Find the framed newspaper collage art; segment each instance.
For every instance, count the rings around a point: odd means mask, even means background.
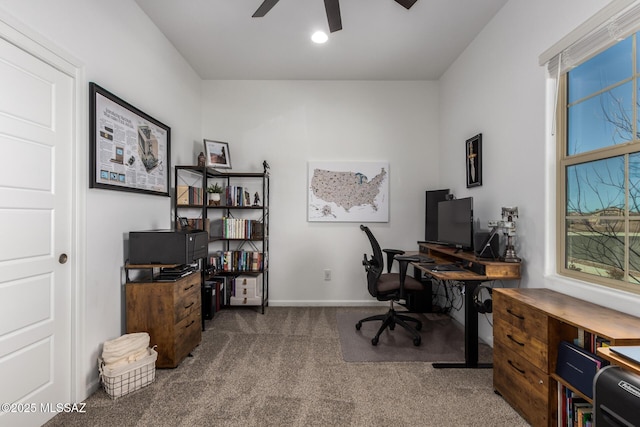
[[[169,197],[170,170],[170,128],[94,83],[90,83],[90,188],[97,188],[144,193]]]

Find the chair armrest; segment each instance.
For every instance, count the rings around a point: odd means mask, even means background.
[[[401,255],[405,253],[405,251],[404,250],[394,249],[383,249],[383,252],[388,253],[386,254]]]
[[[387,255],[387,273],[391,273],[392,265],[393,261],[396,256],[401,255],[405,253],[405,251],[397,249],[383,249],[383,250]]]
[[[411,255],[409,256],[397,256],[396,255],[395,260],[399,262],[399,268],[400,278],[402,283],[404,282],[404,278],[405,276],[410,262],[418,262],[420,261],[420,257],[415,255]]]
[[[400,262],[407,263],[407,264],[411,262],[420,262],[420,257],[416,255],[409,255],[405,256],[396,256],[395,259]]]
[[[401,255],[394,258],[399,262],[399,268],[400,290],[400,294],[403,298],[405,297],[404,284],[409,263],[412,262],[420,262],[420,257],[416,255],[412,255],[404,256]]]

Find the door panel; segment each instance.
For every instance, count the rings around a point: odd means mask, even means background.
[[[48,275],[40,275],[20,280],[12,280],[0,288],[0,301],[7,301],[12,303],[0,303],[0,310],[6,312],[6,321],[0,324],[0,337],[10,333],[44,321],[50,321],[52,313],[50,304],[51,298],[51,277]]]
[[[74,79],[12,44],[0,38],[0,237],[0,367],[0,403],[36,404],[39,410],[41,403],[69,403],[71,398],[71,274],[75,260],[71,251],[72,197],[72,153],[74,94]],[[30,414],[0,413],[0,425],[40,425],[55,414],[38,412]],[[62,253],[67,253],[69,261],[63,264],[57,260]]]
[[[0,182],[8,188],[17,189],[28,189],[50,193],[52,185],[52,160],[53,154],[51,146],[28,142],[5,136],[0,136],[0,146],[12,155],[0,157]],[[21,165],[26,173],[14,173],[14,167],[11,167],[17,163]]]
[[[28,262],[31,258],[44,256],[48,257],[52,256],[51,234],[52,216],[52,209],[39,209],[29,208],[27,209],[0,209],[0,235],[5,239],[13,244],[0,246],[0,262],[24,260]]]

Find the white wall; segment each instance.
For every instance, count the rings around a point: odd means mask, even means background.
[[[75,57],[83,66],[86,79],[82,84],[88,92],[88,82],[93,81],[170,127],[172,132],[172,162],[192,163],[194,159],[195,143],[200,143],[200,79],[132,0],[28,0],[0,0],[0,7],[59,48]],[[124,236],[131,230],[171,227],[170,198],[104,190],[88,189],[88,135],[81,135],[79,150],[84,153],[78,172],[80,178],[85,181],[86,221],[86,254],[82,254],[86,260],[86,283],[78,284],[85,295],[86,311],[78,320],[84,336],[78,337],[81,355],[77,397],[83,400],[98,383],[97,360],[101,343],[124,333],[122,306],[122,269],[124,262]],[[83,113],[84,127],[88,131],[88,113]]]
[[[521,287],[549,287],[561,292],[637,315],[638,296],[607,290],[545,275],[545,258],[555,251],[553,234],[546,240],[554,219],[555,186],[546,184],[553,176],[554,170],[547,153],[553,158],[553,141],[546,131],[549,118],[545,69],[537,64],[539,55],[607,4],[606,0],[542,0],[536,1],[510,0],[444,75],[440,81],[440,132],[441,136],[440,163],[449,166],[441,170],[442,184],[455,190],[458,196],[474,196],[475,214],[485,228],[487,220],[500,218],[501,206],[518,206],[520,216],[517,221],[516,250],[524,260]],[[466,190],[462,144],[465,140],[478,132],[483,132],[483,186]],[[492,342],[491,327],[481,318],[480,337]],[[518,282],[507,282],[506,287],[517,287]]]
[[[358,223],[307,223],[307,161],[388,161],[390,165],[390,221],[386,223],[370,223],[370,227],[383,248],[402,248],[417,250],[417,240],[424,239],[424,190],[437,188],[440,174],[438,163],[438,91],[436,82],[268,81],[204,81],[203,86],[203,134],[205,138],[229,142],[233,169],[243,171],[261,171],[262,160],[266,159],[271,167],[270,305],[319,305],[371,303],[361,262],[364,253],[371,254],[371,248]],[[332,269],[332,281],[323,280],[323,269]]]

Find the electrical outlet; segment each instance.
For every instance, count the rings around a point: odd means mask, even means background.
[[[331,270],[329,269],[325,269],[324,272],[324,280],[327,281],[331,281]]]

